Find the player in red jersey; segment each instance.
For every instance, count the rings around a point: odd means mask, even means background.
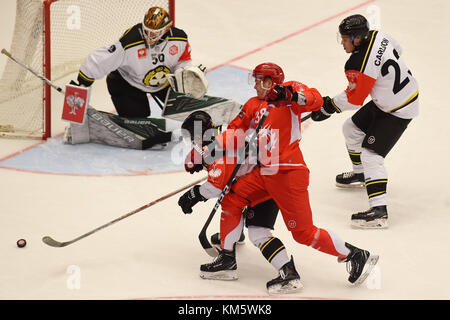
[[[240,140],[240,133],[256,127],[268,108],[270,111],[258,134],[259,164],[254,170],[237,181],[222,202],[222,208],[220,232],[224,240],[223,249],[213,263],[202,265],[200,270],[206,275],[210,274],[213,279],[215,273],[225,271],[235,265],[234,245],[240,233],[234,230],[242,227],[240,223],[243,208],[250,203],[254,205],[269,198],[273,198],[279,207],[285,224],[295,240],[300,243],[337,257],[339,262],[347,262],[349,266],[349,282],[358,284],[364,281],[378,260],[378,256],[349,244],[332,232],[315,226],[313,222],[308,193],[309,177],[309,170],[305,164],[299,144],[301,137],[301,113],[318,110],[322,107],[323,99],[318,91],[301,83],[293,81],[284,83],[284,72],[278,65],[271,63],[262,63],[253,70],[253,75],[257,97],[251,98],[243,107],[241,112],[229,125],[226,131],[216,138],[216,142],[204,148],[207,154],[218,146],[225,150],[231,145],[235,146]]]
[[[284,278],[278,277],[267,282],[266,286],[269,294],[283,294],[296,292],[302,288],[299,275],[295,268],[293,257],[289,258],[287,251],[283,242],[272,234],[279,209],[277,205],[273,199],[269,199],[254,206],[250,203],[244,210],[239,223],[247,227],[249,240],[259,249],[264,257],[278,272],[285,274]],[[186,215],[192,213],[192,208],[199,202],[218,197],[227,183],[236,165],[237,159],[237,150],[228,150],[226,154],[217,156],[211,163],[202,167],[208,172],[208,178],[205,183],[195,186],[181,196],[178,203]],[[195,111],[187,117],[181,127],[188,131],[192,142],[198,146],[202,146],[211,142],[226,126],[215,127],[209,115],[204,111]],[[252,171],[256,165],[256,155],[249,151],[249,155],[236,174],[237,179]],[[238,280],[237,268],[235,264],[235,268],[214,274],[215,279],[226,280]],[[223,249],[224,241],[221,241],[220,233],[216,233],[211,238],[212,244]],[[245,236],[241,233],[238,243],[243,243]],[[236,228],[233,232],[242,232],[243,228]],[[204,278],[204,272],[199,275]],[[208,272],[207,276],[212,276]]]

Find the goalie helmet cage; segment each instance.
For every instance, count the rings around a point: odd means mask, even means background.
[[[90,52],[100,47],[110,45],[117,41],[124,32],[135,24],[142,22],[144,15],[151,6],[160,6],[168,11],[171,18],[175,23],[175,0],[21,0],[16,0],[16,18],[10,51],[13,56],[50,80],[56,81],[77,72],[82,62]],[[0,82],[0,137],[12,137],[46,139],[51,137],[51,87],[22,67],[12,61],[7,60]]]

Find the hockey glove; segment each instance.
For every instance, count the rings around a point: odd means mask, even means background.
[[[288,86],[274,85],[267,93],[265,99],[267,101],[291,101],[293,100],[293,96],[294,94],[292,86]]]
[[[183,213],[188,214],[192,213],[192,207],[201,201],[206,201],[207,199],[203,197],[200,193],[199,188],[200,190],[200,185],[197,185],[182,195],[179,199],[178,204],[182,209]]]
[[[203,154],[200,152],[203,152],[200,147],[196,146],[195,145],[186,157],[185,162],[185,170],[191,174],[201,171],[203,168]]]
[[[324,101],[322,106],[319,110],[315,111],[312,112],[311,119],[314,121],[322,121],[328,119],[335,111],[336,113],[336,109],[333,105],[332,100],[329,96],[325,96],[324,98],[323,96],[323,102]]]

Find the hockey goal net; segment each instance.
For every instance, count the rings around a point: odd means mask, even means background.
[[[115,43],[128,28],[142,21],[147,10],[153,6],[159,6],[167,10],[174,21],[175,17],[175,0],[16,0],[16,18],[10,51],[12,55],[33,69],[38,73],[53,81],[66,77],[73,73],[77,72],[84,58],[95,49]],[[0,136],[7,137],[22,137],[46,139],[51,136],[51,94],[49,86],[21,66],[8,59],[0,81]],[[55,106],[54,110],[60,110],[61,106]]]

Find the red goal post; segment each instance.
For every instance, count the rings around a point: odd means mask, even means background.
[[[53,81],[57,81],[74,74],[74,80],[80,65],[89,52],[102,46],[110,45],[119,39],[123,32],[135,24],[141,22],[147,10],[153,6],[160,6],[169,11],[171,19],[175,21],[175,0],[21,0],[16,2],[16,19],[10,49],[11,54],[40,74]],[[7,61],[0,80],[0,137],[12,137],[46,139],[51,137],[51,117],[52,113],[58,112],[62,106],[52,106],[50,86],[39,79],[23,68],[12,61]]]

